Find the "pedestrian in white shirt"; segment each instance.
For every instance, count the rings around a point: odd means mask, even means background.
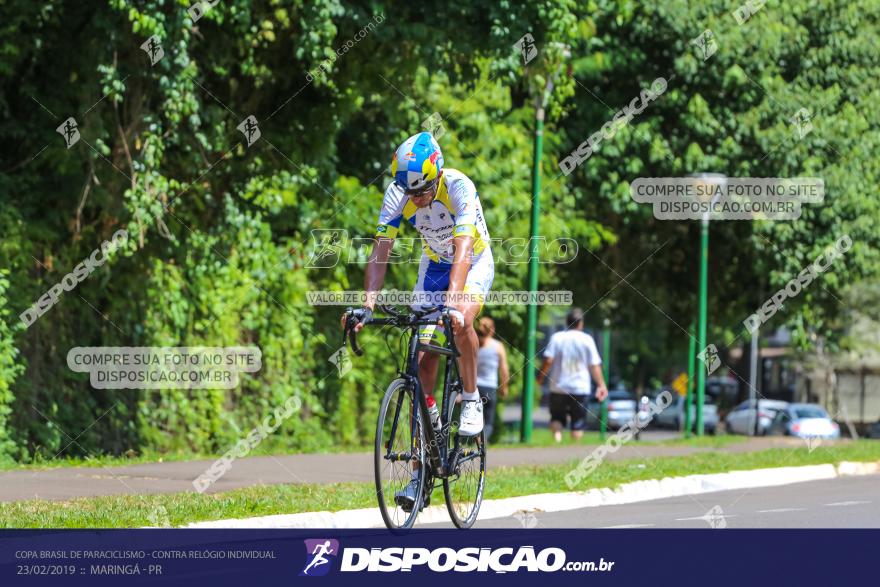
[[[556,442],[561,442],[563,429],[568,422],[573,440],[580,440],[586,427],[587,401],[590,395],[592,379],[596,380],[596,398],[602,402],[607,396],[607,390],[601,368],[601,359],[593,337],[583,331],[583,313],[580,308],[572,307],[566,317],[567,329],[553,334],[543,354],[544,360],[537,377],[538,386],[543,384],[545,377],[549,379],[549,406],[551,417],[550,425]]]

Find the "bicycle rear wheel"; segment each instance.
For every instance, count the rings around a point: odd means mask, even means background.
[[[374,455],[374,471],[378,502],[383,521],[390,530],[411,528],[418,514],[422,502],[424,490],[424,475],[426,470],[424,433],[420,419],[416,417],[414,392],[403,378],[392,381],[386,391],[381,404],[377,425]],[[414,504],[410,508],[408,500],[398,499],[395,495],[405,490],[411,481],[414,468],[418,473]]]
[[[464,529],[472,527],[477,518],[482,500],[485,486],[486,456],[486,445],[483,432],[475,436],[461,438],[458,434],[458,416],[460,412],[460,404],[456,405],[454,397],[450,397],[448,418],[447,459],[450,474],[443,482],[444,494],[448,511],[455,526]]]

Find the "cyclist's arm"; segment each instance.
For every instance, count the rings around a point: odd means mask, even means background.
[[[383,285],[390,255],[402,218],[402,212],[406,199],[401,189],[393,181],[386,190],[378,218],[377,230],[375,234],[373,247],[367,264],[364,287],[366,295],[364,307],[373,310],[376,303],[376,298]]]
[[[369,258],[365,274],[365,290],[366,296],[364,307],[374,311],[376,300],[376,294],[380,291],[383,284],[387,267],[387,263],[393,244],[393,239],[380,237],[375,237],[373,248]],[[341,324],[343,329],[347,327],[348,313],[343,313],[341,317]],[[359,332],[364,326],[363,322],[360,322],[354,326],[354,332]]]
[[[459,299],[456,299],[456,294],[462,294],[472,262],[472,250],[474,238],[468,235],[455,236],[453,240],[454,252],[453,261],[447,293],[452,302],[449,306],[455,309],[460,309],[464,306]]]
[[[469,270],[473,260],[473,252],[475,244],[480,237],[477,227],[478,218],[477,211],[478,204],[475,185],[468,179],[464,177],[456,180],[447,180],[448,197],[455,215],[455,226],[452,233],[454,249],[453,258],[453,266],[451,272],[448,293],[452,295],[463,292]],[[456,302],[453,298],[453,303],[449,304],[453,308],[462,309],[465,304]]]
[[[369,258],[365,274],[365,283],[366,301],[363,307],[374,309],[376,301],[376,297],[383,285],[390,255],[394,241],[389,238],[378,237],[374,239],[373,248]]]

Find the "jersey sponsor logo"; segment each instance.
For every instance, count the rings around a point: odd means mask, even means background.
[[[427,232],[438,233],[446,231],[450,231],[455,226],[452,224],[446,224],[448,225],[441,226],[421,225],[417,225],[416,228],[421,232]]]

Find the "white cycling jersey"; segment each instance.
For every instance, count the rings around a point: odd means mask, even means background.
[[[392,182],[386,190],[378,220],[377,237],[396,238],[402,220],[406,220],[421,233],[424,254],[433,261],[449,263],[453,261],[453,237],[467,235],[474,237],[473,254],[474,264],[489,248],[490,239],[479,197],[472,181],[464,174],[454,169],[445,168],[443,172],[437,193],[430,207],[417,208],[396,182]]]

